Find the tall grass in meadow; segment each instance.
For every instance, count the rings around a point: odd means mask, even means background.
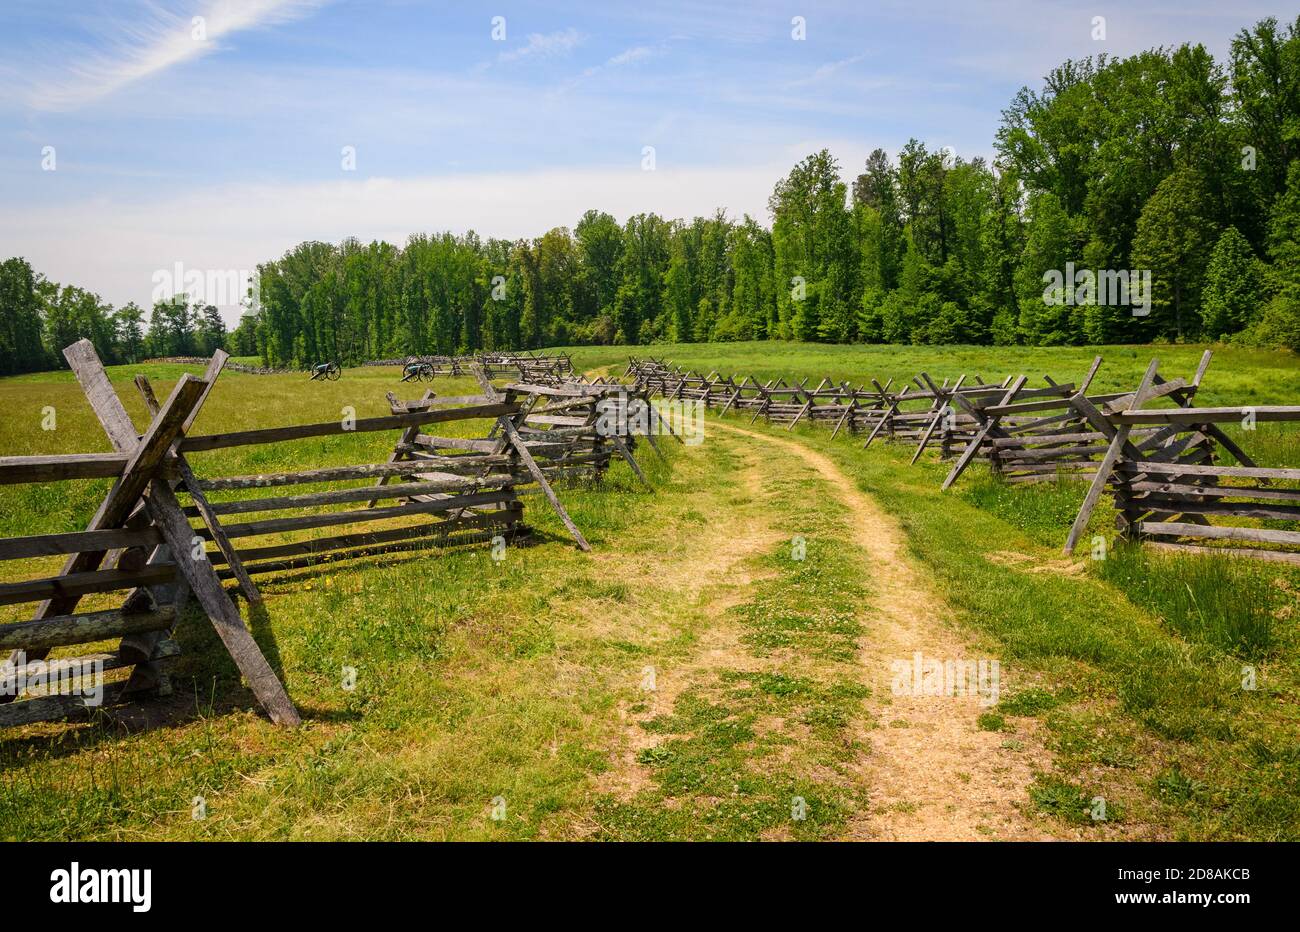
[[[1210,645],[1245,660],[1260,660],[1272,653],[1278,645],[1278,620],[1287,591],[1279,582],[1287,571],[1236,556],[1184,555],[1153,552],[1138,546],[1122,546],[1111,549],[1106,558],[1095,563],[1098,574],[1124,591],[1130,600],[1159,615],[1167,625],[1186,639]]]

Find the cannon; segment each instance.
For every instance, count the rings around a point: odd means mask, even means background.
[[[413,361],[406,364],[403,369],[403,373],[400,382],[425,381],[430,382],[434,380],[435,374],[434,366],[429,361]]]

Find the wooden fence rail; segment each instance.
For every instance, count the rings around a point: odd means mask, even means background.
[[[514,377],[530,382],[547,382],[563,380],[574,375],[571,359],[567,354],[548,354],[500,352],[461,356],[437,355],[416,355],[407,357],[366,361],[366,366],[406,366],[413,363],[424,363],[433,376],[469,376],[477,369],[486,373],[489,378]]]
[[[104,686],[105,704],[170,690],[164,663],[181,652],[170,632],[191,596],[206,614],[263,708],[276,724],[297,725],[299,715],[221,582],[232,579],[252,606],[263,601],[253,576],[373,554],[478,541],[523,530],[523,491],[543,495],[582,550],[591,549],[552,487],[553,480],[579,471],[586,478],[601,476],[614,455],[625,458],[641,481],[646,479],[631,453],[632,437],[596,429],[602,403],[640,397],[623,385],[549,385],[565,357],[515,359],[520,370],[546,376],[548,384],[517,383],[496,390],[489,379],[495,359],[479,359],[472,367],[482,394],[402,402],[390,395],[391,415],[200,435],[188,431],[228,359],[223,351],[213,356],[202,379],[185,374],[161,403],[143,375],[134,380],[152,419],[143,434],[137,431],[88,340],[67,347],[64,353],[115,452],[0,458],[0,483],[32,483],[94,478],[115,480],[85,531],[0,539],[0,561],[68,555],[59,574],[0,584],[0,604],[40,602],[30,621],[0,625],[0,647],[11,652],[0,673],[0,728],[86,712],[86,695],[18,695],[30,674],[98,665],[96,670],[125,670],[124,678]],[[186,457],[197,452],[383,430],[399,433],[389,460],[255,475],[197,474]],[[119,639],[117,650],[44,662],[51,649]],[[119,610],[76,613],[84,595],[126,591]]]
[[[948,490],[974,461],[984,462],[1007,482],[1019,484],[1074,478],[1089,481],[1089,488],[1064,549],[1073,553],[1104,490],[1109,489],[1117,506],[1119,529],[1124,536],[1162,549],[1236,554],[1300,565],[1300,468],[1260,468],[1220,424],[1300,421],[1300,406],[1196,407],[1193,402],[1213,356],[1206,350],[1193,375],[1165,377],[1154,359],[1135,390],[1088,395],[1103,359],[1098,355],[1076,385],[1046,377],[1036,386],[1023,374],[988,385],[977,376],[937,383],[924,371],[902,387],[873,379],[857,387],[825,377],[815,386],[785,378],[762,381],[753,376],[700,375],[657,358],[631,358],[624,376],[648,396],[696,400],[719,413],[741,412],[790,429],[804,421],[829,427],[834,438],[842,433],[865,435],[864,448],[877,440],[915,445],[912,464],[929,448],[953,463],[941,486]],[[1239,465],[1219,465],[1214,461],[1223,450]]]

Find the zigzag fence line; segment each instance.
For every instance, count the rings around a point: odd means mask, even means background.
[[[815,388],[803,380],[724,376],[716,371],[703,375],[655,358],[630,360],[625,374],[645,396],[697,401],[718,413],[741,412],[790,429],[804,421],[831,428],[833,435],[865,435],[863,449],[877,440],[914,445],[913,464],[930,448],[952,465],[941,486],[948,490],[974,461],[983,462],[1009,483],[1024,484],[1071,478],[1089,481],[1088,491],[1063,548],[1073,554],[1103,491],[1112,491],[1121,535],[1162,549],[1233,554],[1300,565],[1300,467],[1260,467],[1220,426],[1235,422],[1250,430],[1260,422],[1300,422],[1300,406],[1195,407],[1194,400],[1213,355],[1206,350],[1193,376],[1165,378],[1154,358],[1134,391],[1089,395],[1088,390],[1103,360],[1098,356],[1078,384],[1043,378],[1044,385],[1030,388],[1028,376],[1007,377],[995,384],[964,376],[938,384],[924,371],[901,388],[872,379],[869,388],[823,378]],[[1217,464],[1220,451],[1231,454],[1238,466]]]
[[[363,363],[368,366],[409,366],[422,363],[432,376],[472,376],[476,367],[481,369],[491,378],[515,376],[526,382],[549,383],[563,381],[574,376],[572,362],[567,354],[547,355],[528,353],[487,353],[459,356],[435,355],[414,355],[401,358],[374,360]]]
[[[473,374],[475,367],[482,368],[490,378],[517,377],[525,381],[548,384],[581,378],[574,372],[570,357],[566,354],[540,354],[528,353],[487,353],[459,356],[431,355],[415,355],[398,358],[364,361],[363,366],[406,366],[417,363],[426,364],[431,376],[467,376]],[[247,374],[279,374],[309,371],[309,367],[273,367],[253,366],[229,361],[224,369]],[[208,365],[208,357],[184,356],[149,358],[145,363],[166,363],[192,365]]]
[[[306,369],[281,368],[254,366],[229,361],[224,365],[224,370],[247,374],[268,375],[302,372]],[[206,366],[210,361],[208,357],[194,356],[175,356],[173,357],[160,357],[143,360],[142,363],[164,363]]]

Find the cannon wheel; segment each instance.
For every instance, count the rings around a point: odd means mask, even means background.
[[[432,365],[423,365],[418,372],[418,377],[419,381],[434,382],[434,371]]]
[[[327,370],[326,375],[329,380],[336,381],[341,378],[341,367],[336,363],[331,363]]]

